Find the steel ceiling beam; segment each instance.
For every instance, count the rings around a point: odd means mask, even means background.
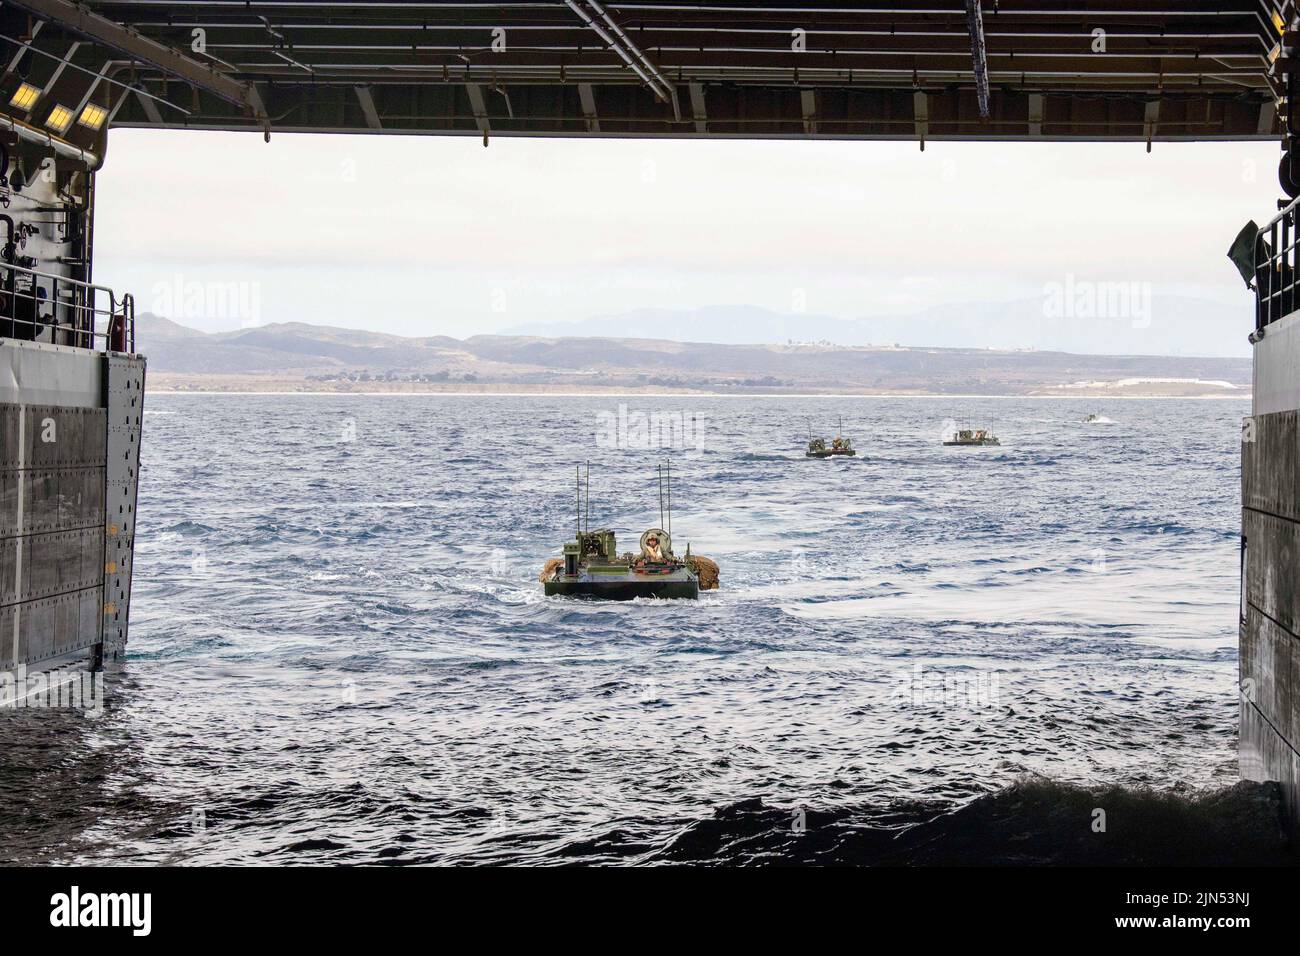
[[[246,85],[214,69],[138,32],[97,14],[82,5],[62,0],[10,0],[9,5],[46,20],[87,40],[147,64],[250,112],[253,108]]]
[[[980,116],[986,119],[989,115],[989,103],[990,95],[987,53],[986,49],[981,4],[980,0],[966,0],[966,7],[972,52],[973,70],[975,79],[978,105]]]
[[[196,65],[261,92],[270,119],[258,118],[205,91],[195,99],[188,127],[338,131],[396,134],[468,135],[840,137],[895,139],[1119,139],[1131,141],[1265,136],[1275,128],[1266,56],[1276,38],[1257,0],[1003,0],[985,19],[980,1],[922,0],[804,5],[733,0],[664,3],[585,0],[546,3],[246,2],[231,0],[89,0],[73,8],[92,11],[128,34],[188,54],[192,29],[203,27],[207,46]],[[171,72],[138,58],[141,90],[165,93]],[[110,125],[155,126],[143,103],[130,97]],[[98,72],[106,52],[85,44],[71,65]],[[1091,52],[1092,29],[1105,28],[1107,49]],[[806,32],[806,49],[792,50],[789,36],[796,27]],[[683,112],[663,110],[681,88]],[[496,29],[509,33],[509,47],[492,46]],[[1162,104],[1154,123],[1145,105],[1155,97]]]
[[[586,11],[578,0],[565,0],[567,6],[579,16],[615,54],[620,57],[660,100],[667,102],[673,99],[669,84],[601,6],[594,0],[585,0],[599,20]]]
[[[382,129],[382,122],[379,117],[369,86],[355,86],[356,95],[369,128],[374,129]]]
[[[29,36],[21,40],[14,40],[16,50],[4,72],[6,76],[15,70],[23,56],[27,54],[37,36],[44,25],[44,21],[36,21],[32,26]]]

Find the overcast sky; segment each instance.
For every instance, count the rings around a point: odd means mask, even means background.
[[[1151,155],[1139,144],[929,143],[922,153],[915,143],[493,139],[488,149],[476,138],[273,134],[269,145],[257,134],[115,130],[97,184],[96,279],[135,294],[139,306],[206,330],[280,321],[305,321],[414,335],[491,333],[536,321],[562,321],[637,309],[740,305],[856,318],[952,304],[1034,298],[1063,283],[1149,283],[1155,295],[1192,296],[1223,304],[1226,334],[1243,340],[1251,303],[1224,252],[1246,219],[1264,222],[1275,212],[1277,144],[1156,144]],[[1177,350],[1177,326],[1169,324],[1170,351]]]

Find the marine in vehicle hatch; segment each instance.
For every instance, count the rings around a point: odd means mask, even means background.
[[[660,540],[657,533],[651,532],[647,538],[643,553],[644,558],[648,561],[656,563],[663,563],[665,559],[662,551],[660,548]]]
[[[585,484],[586,500],[586,519],[583,513],[584,482],[580,469],[577,476],[578,520],[575,538],[563,546],[563,557],[548,560],[539,577],[547,596],[571,596],[611,600],[627,600],[639,597],[696,599],[701,591],[719,587],[719,566],[708,558],[693,554],[688,543],[684,556],[678,557],[673,548],[671,530],[671,466],[659,469],[661,524],[668,527],[652,527],[641,534],[636,553],[617,554],[615,531],[608,529],[590,530],[590,471],[588,466]]]

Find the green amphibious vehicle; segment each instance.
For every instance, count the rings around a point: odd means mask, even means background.
[[[813,438],[809,440],[806,457],[815,458],[826,458],[838,456],[856,456],[856,452],[851,443],[850,439],[836,437],[828,447],[824,438]]]
[[[547,596],[567,596],[609,600],[631,600],[639,597],[697,599],[701,590],[716,589],[719,585],[719,571],[716,563],[707,558],[692,554],[688,543],[684,556],[678,557],[673,548],[671,533],[661,527],[649,528],[640,535],[638,552],[618,554],[614,530],[585,528],[581,509],[583,484],[580,474],[578,484],[579,518],[575,538],[563,545],[563,558],[550,558],[539,576]],[[661,516],[660,524],[671,528],[671,472],[659,469]],[[665,479],[668,492],[667,522],[663,518]],[[589,467],[586,481],[589,519]]]
[[[954,432],[951,440],[946,440],[942,443],[946,446],[999,446],[1001,441],[986,429],[961,429]]]
[[[809,426],[809,440],[805,457],[822,459],[841,456],[855,457],[857,453],[853,447],[851,439],[842,437],[842,418],[838,427],[839,437],[834,438],[829,445],[823,437],[813,437]]]

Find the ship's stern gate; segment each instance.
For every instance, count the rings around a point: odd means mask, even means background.
[[[0,673],[16,674],[70,665],[97,667],[120,656],[127,641],[146,359],[134,352],[134,305],[131,298],[62,274],[3,262],[0,266],[0,494]]]

